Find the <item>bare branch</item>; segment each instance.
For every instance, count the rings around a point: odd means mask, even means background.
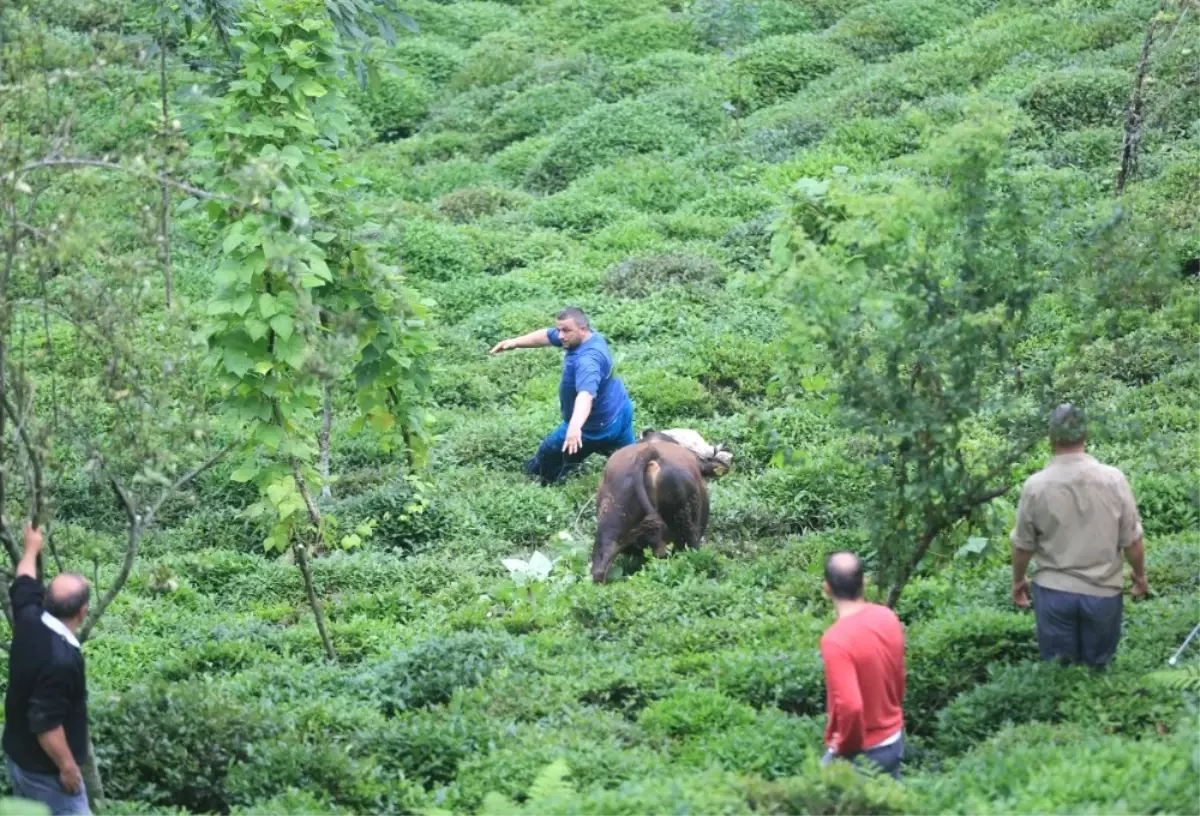
[[[166,500],[222,458],[234,446],[230,445],[220,450],[202,464],[190,471],[162,490],[158,498],[144,516],[137,515],[134,500],[116,475],[109,474],[110,483],[125,507],[130,520],[125,555],[121,568],[114,582],[104,594],[101,600],[89,615],[79,634],[80,643],[84,642],[126,583],[134,565],[141,538],[145,531],[151,527],[156,514]]]
[[[161,492],[158,498],[148,511],[143,521],[143,525],[147,528],[151,526],[161,506],[172,496],[179,492],[200,475],[221,460],[234,446],[228,445],[218,451],[203,463],[185,474]]]
[[[118,163],[95,159],[77,158],[44,158],[25,165],[16,171],[18,177],[39,169],[49,169],[58,167],[73,168],[93,168],[125,173],[138,178],[154,181],[161,185],[179,190],[200,199],[230,202],[252,211],[268,213],[281,218],[291,218],[294,214],[284,211],[278,210],[262,202],[256,203],[249,202],[236,196],[209,191],[175,179],[160,173],[125,166]],[[309,220],[313,226],[325,226],[322,222],[315,220]]]
[[[41,456],[34,448],[25,425],[9,397],[8,392],[1,394],[4,411],[12,420],[16,427],[17,434],[21,441],[32,470],[31,501],[33,508],[31,522],[34,527],[38,527],[45,516],[43,480]]]

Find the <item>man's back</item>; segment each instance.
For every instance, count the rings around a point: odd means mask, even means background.
[[[869,604],[854,614],[838,619],[821,638],[821,650],[826,672],[828,720],[826,734],[827,744],[837,744],[839,753],[846,754],[875,746],[897,734],[903,726],[902,706],[906,688],[905,641],[903,626],[892,610],[880,604]]]
[[[1099,462],[1085,452],[1056,455],[1045,468],[1027,479],[1023,486],[1012,541],[1018,548],[1035,553],[1038,568],[1033,577],[1034,583],[1049,589],[1101,596],[1119,595],[1122,589],[1122,550],[1142,537],[1140,519],[1129,484],[1120,470]]]

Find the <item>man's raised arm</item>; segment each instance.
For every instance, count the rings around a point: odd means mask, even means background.
[[[491,349],[490,353],[495,354],[499,352],[520,348],[531,348],[547,346],[551,345],[547,329],[540,329],[521,336],[500,341]]]
[[[43,541],[40,530],[33,528],[27,521],[23,534],[23,552],[15,573],[16,576],[25,576],[37,579],[37,558],[42,549]]]

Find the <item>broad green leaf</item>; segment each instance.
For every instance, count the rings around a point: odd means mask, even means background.
[[[312,274],[324,281],[328,281],[332,279],[329,269],[324,259],[320,257],[315,257],[310,259],[309,263],[309,267]]]
[[[235,482],[244,483],[251,481],[259,472],[258,466],[252,463],[246,463],[232,473],[230,479]]]
[[[292,318],[288,315],[284,314],[277,314],[270,319],[270,326],[276,333],[281,340],[287,340],[292,336],[294,327]]]
[[[234,312],[239,315],[245,315],[254,301],[254,293],[250,292],[244,292],[232,301],[231,307]]]
[[[176,208],[176,213],[179,214],[185,213],[195,208],[199,203],[199,199],[195,197],[190,197],[183,200]]]
[[[258,299],[260,315],[265,319],[269,319],[277,313],[279,309],[276,298],[269,293],[261,293]]]
[[[303,154],[297,146],[289,144],[284,147],[280,153],[281,159],[289,166],[294,168],[300,165],[304,160]]]
[[[300,85],[300,90],[306,95],[310,97],[323,97],[327,92],[325,87],[315,80],[309,79]]]
[[[225,370],[239,377],[244,376],[253,366],[253,360],[244,352],[239,349],[230,348],[226,348],[224,352]]]
[[[236,222],[223,241],[223,250],[226,254],[230,253],[239,246],[240,246],[244,239],[241,222]]]
[[[244,324],[245,330],[252,340],[259,340],[266,336],[268,329],[267,323],[253,316],[250,316],[245,319]]]
[[[256,438],[269,448],[273,450],[277,448],[284,438],[284,434],[281,428],[275,425],[263,424],[258,429],[256,433]]]

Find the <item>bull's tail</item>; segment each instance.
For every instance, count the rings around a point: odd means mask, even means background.
[[[650,500],[646,484],[649,477],[649,465],[657,459],[657,453],[651,445],[644,451],[640,453],[634,467],[635,479],[635,490],[644,514],[644,518],[639,527],[639,537],[648,538],[654,546],[658,546],[666,524]]]

